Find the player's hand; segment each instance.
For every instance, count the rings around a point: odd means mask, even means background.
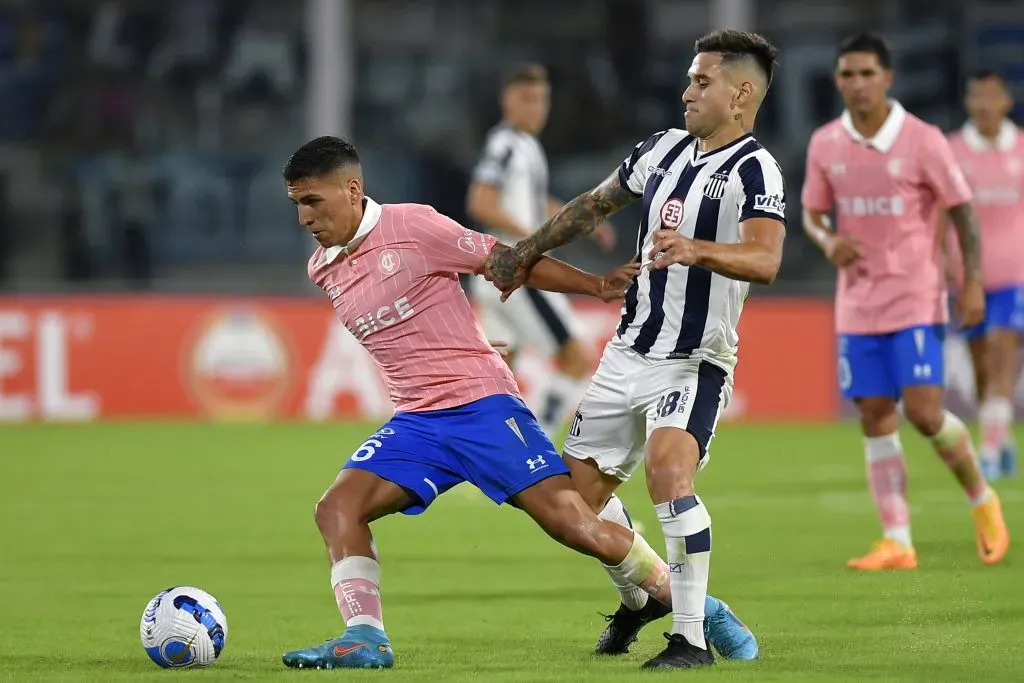
[[[653,246],[649,253],[651,269],[664,269],[673,264],[688,266],[696,264],[698,257],[698,246],[695,241],[672,230],[657,230],[653,236]]]
[[[502,292],[501,301],[505,302],[511,294],[527,280],[530,268],[518,262],[514,250],[504,245],[496,244],[492,249],[485,260],[474,272],[482,275]]]
[[[602,277],[599,298],[605,302],[610,302],[622,299],[641,269],[639,259],[634,259],[633,261],[618,267]]]
[[[855,263],[861,259],[863,255],[857,242],[848,236],[832,234],[824,244],[824,252],[829,261],[838,268],[845,268]]]
[[[508,346],[508,342],[499,340],[488,340],[488,344],[500,355],[503,357],[507,357],[509,353]]]
[[[617,239],[616,233],[613,227],[607,223],[603,223],[590,235],[603,251],[609,252],[615,247]]]
[[[969,280],[964,283],[957,300],[958,316],[963,327],[974,327],[983,321],[985,313],[985,297],[983,288],[980,282],[976,280]]]

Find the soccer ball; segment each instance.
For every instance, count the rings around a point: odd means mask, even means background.
[[[150,658],[159,666],[165,668],[204,667],[213,663],[221,654],[226,644],[228,625],[223,609],[213,596],[195,587],[182,586],[169,588],[156,595],[147,605],[142,616],[140,631],[142,644]]]

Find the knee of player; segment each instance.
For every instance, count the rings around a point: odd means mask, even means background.
[[[675,448],[662,447],[648,448],[645,459],[645,470],[648,489],[653,501],[658,503],[694,493],[694,480],[700,457],[699,449],[693,443],[693,448],[683,447],[679,445]]]
[[[339,521],[343,522],[349,519],[355,520],[358,516],[350,498],[342,491],[335,489],[330,489],[317,502],[314,509],[314,518],[318,528],[323,529],[328,526],[336,526]]]
[[[944,408],[940,405],[936,406],[929,404],[920,405],[913,403],[905,403],[903,407],[904,416],[920,433],[926,436],[930,436],[936,434],[942,428],[944,416]]]

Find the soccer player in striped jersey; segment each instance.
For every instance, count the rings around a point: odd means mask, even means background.
[[[550,102],[550,87],[546,69],[537,63],[515,66],[506,76],[501,103],[503,120],[489,132],[483,153],[475,169],[467,197],[467,210],[470,216],[504,243],[509,244],[529,235],[563,204],[550,194],[547,158],[538,138],[546,124]],[[507,363],[511,366],[522,347],[529,346],[553,362],[554,372],[540,393],[540,400],[534,412],[544,431],[552,438],[557,438],[573,408],[581,397],[592,369],[592,357],[581,341],[581,329],[566,295],[525,287],[502,305],[499,292],[484,282],[473,281],[473,296],[479,306],[483,327],[488,338],[508,341]],[[605,249],[614,245],[614,233],[608,225],[594,235]]]
[[[576,487],[601,518],[629,523],[614,490],[644,462],[649,490],[665,535],[671,583],[673,621],[666,650],[644,664],[644,668],[691,668],[715,663],[700,623],[704,620],[711,547],[710,514],[694,490],[695,473],[707,463],[709,443],[732,391],[738,339],[737,325],[750,282],[771,284],[780,267],[785,230],[785,194],[780,166],[749,132],[770,84],[777,49],[760,35],[725,29],[699,38],[684,95],[686,130],[669,130],[647,138],[601,185],[569,202],[538,231],[506,253],[489,255],[486,274],[506,296],[519,286],[543,253],[593,231],[605,217],[640,199],[644,210],[637,238],[637,258],[652,259],[627,292],[620,323],[577,410],[563,454]],[[656,603],[629,591],[629,584],[606,566],[624,602],[599,640],[598,652],[622,652],[643,625],[664,614]],[[756,657],[757,646],[748,630],[739,628],[738,646]],[[731,615],[717,601],[710,606]]]

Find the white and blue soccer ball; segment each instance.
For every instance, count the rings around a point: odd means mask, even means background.
[[[158,665],[164,668],[206,667],[216,661],[225,648],[228,632],[228,625],[223,609],[213,596],[198,588],[187,586],[168,588],[156,595],[147,605],[143,614],[140,627],[142,644],[149,657]]]

